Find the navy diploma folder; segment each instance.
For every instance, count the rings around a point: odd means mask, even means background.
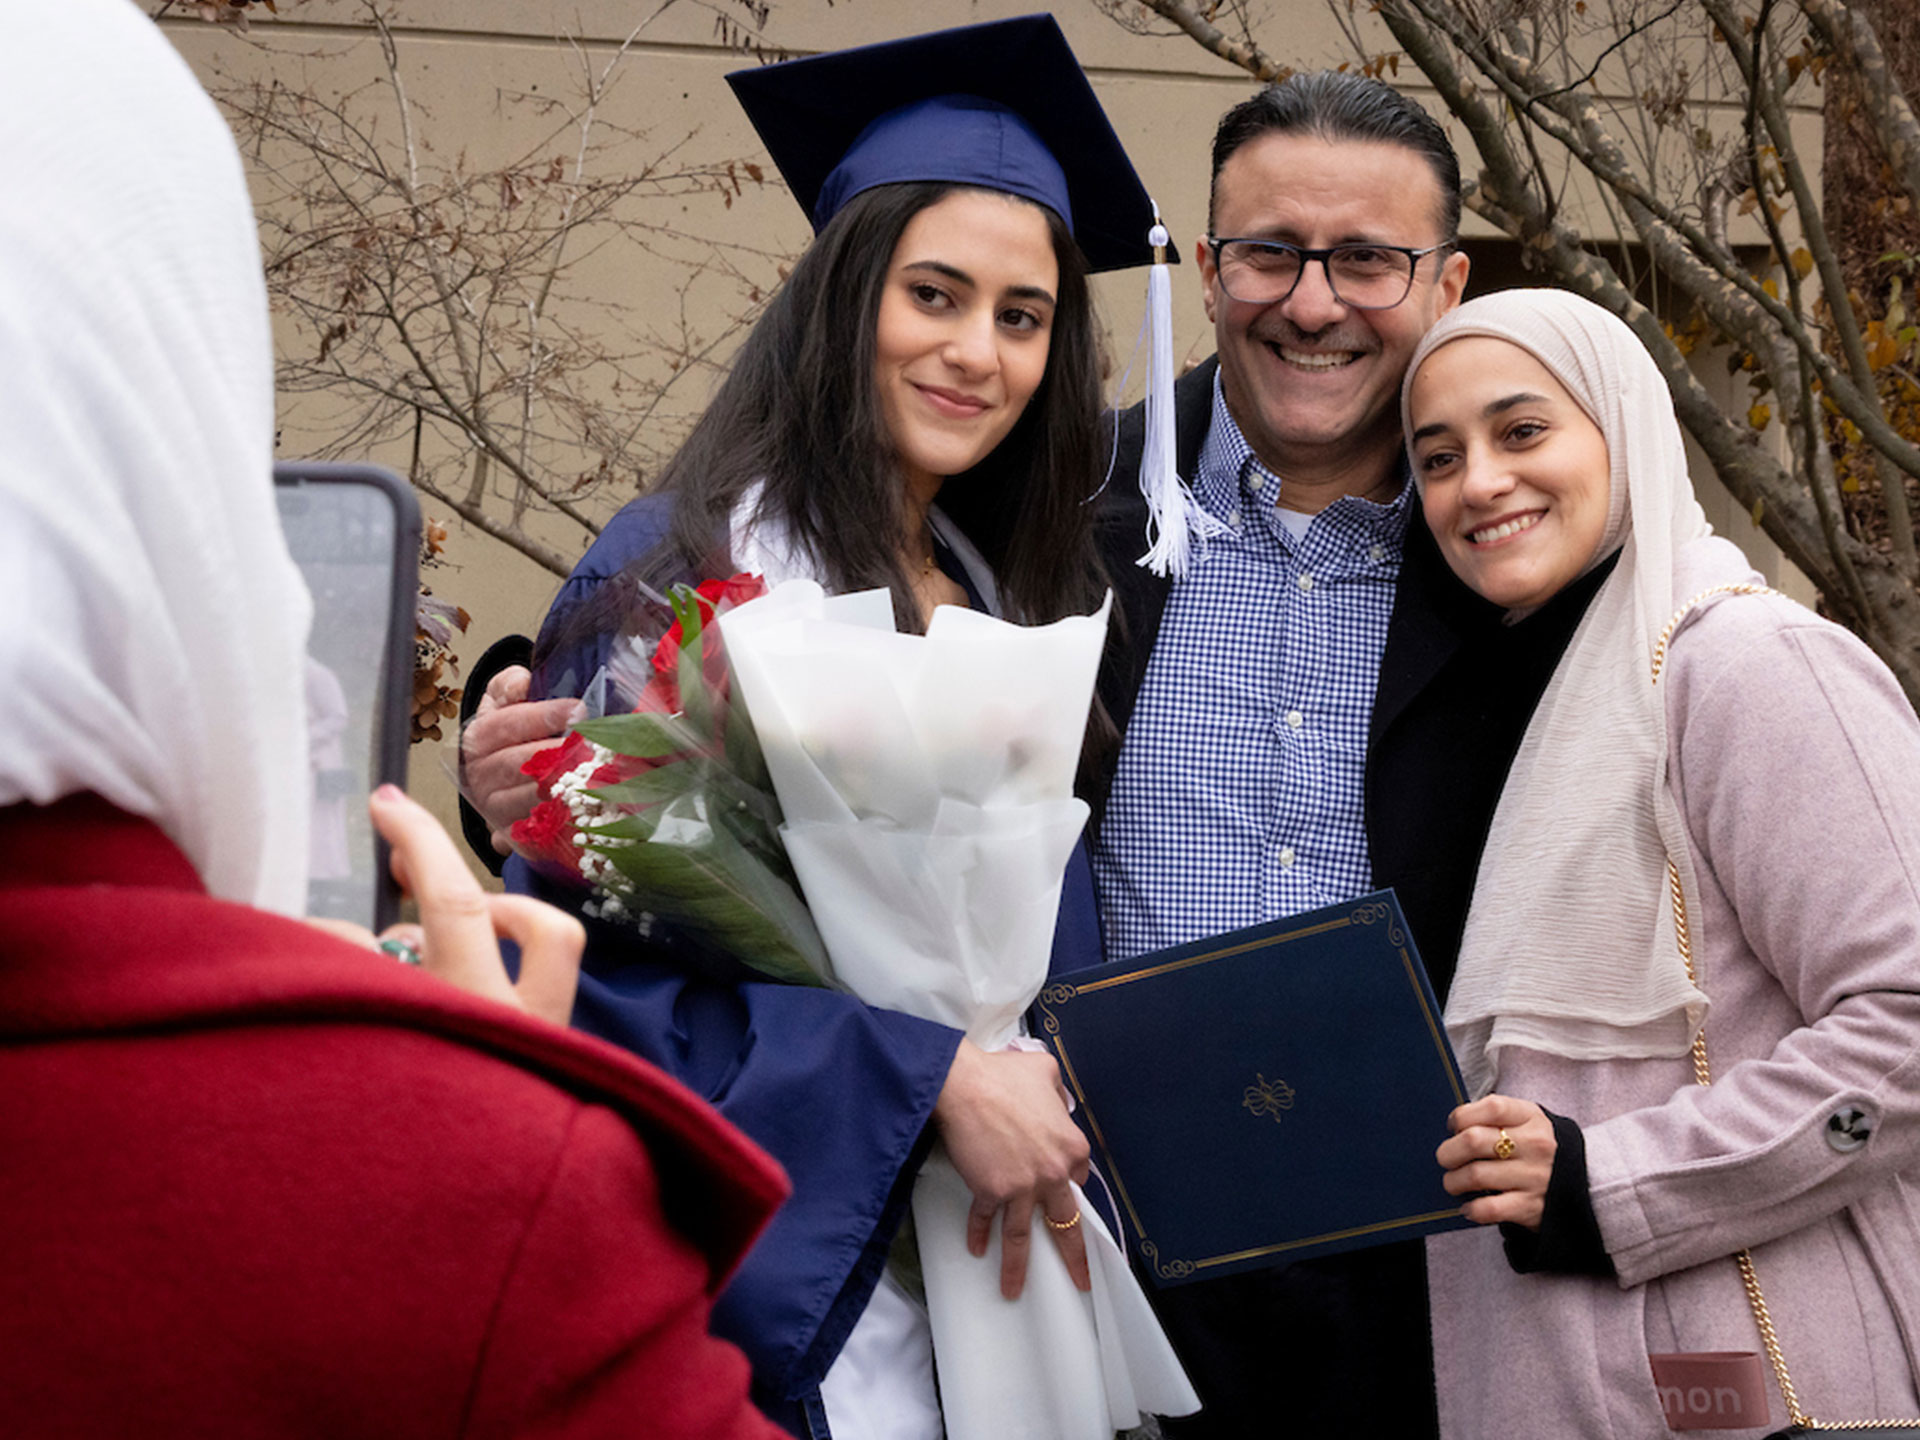
[[[1142,1269],[1159,1285],[1184,1283],[1468,1225],[1443,1187],[1434,1149],[1447,1137],[1447,1115],[1467,1098],[1427,978],[1391,890],[1126,961],[1055,977],[1035,1002],[1040,1032],[1054,1050],[1117,1202],[1124,1232]]]

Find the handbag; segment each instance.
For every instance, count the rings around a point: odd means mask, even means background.
[[[1843,1432],[1889,1440],[1920,1440],[1920,1418],[1819,1422],[1803,1409],[1790,1375],[1750,1252],[1744,1248],[1734,1255],[1767,1359],[1786,1407],[1790,1425],[1767,1436],[1764,1440],[1788,1440]],[[1671,618],[1656,641],[1652,661],[1652,680],[1657,685],[1672,635],[1689,612],[1706,599],[1720,593],[1751,594],[1775,593],[1768,587],[1746,583],[1714,585],[1687,601]],[[1668,858],[1668,882],[1675,923],[1677,947],[1690,982],[1697,984],[1685,898],[1677,865]],[[1694,1037],[1691,1053],[1696,1082],[1705,1087],[1712,1082],[1703,1027]]]

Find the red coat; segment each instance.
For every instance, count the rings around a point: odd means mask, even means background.
[[[780,1437],[749,1403],[744,1357],[706,1332],[710,1301],[785,1191],[774,1164],[662,1072],[595,1040],[527,1019],[294,922],[207,898],[191,866],[157,829],[91,799],[0,809],[0,1427],[16,1436],[511,1436]]]

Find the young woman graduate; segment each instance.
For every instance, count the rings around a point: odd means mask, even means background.
[[[1428,1241],[1439,1416],[1446,1436],[1647,1436],[1704,1422],[1754,1437],[1810,1409],[1830,1421],[1920,1414],[1920,739],[1920,723],[1889,672],[1858,639],[1765,588],[1735,547],[1711,534],[1689,484],[1684,445],[1663,378],[1631,330],[1595,305],[1559,291],[1510,291],[1475,300],[1441,318],[1416,354],[1404,396],[1414,473],[1435,541],[1463,581],[1517,620],[1601,575],[1514,759],[1482,858],[1445,1019],[1476,1099],[1456,1112],[1438,1158],[1468,1217],[1490,1227]],[[1758,1359],[1767,1329],[1777,1330],[1781,1369]]]
[[[560,592],[537,642],[535,695],[579,694],[665,583],[755,571],[772,583],[802,574],[835,591],[889,587],[901,627],[919,631],[937,604],[966,604],[1029,624],[1096,610],[1105,589],[1091,543],[1089,501],[1104,481],[1100,383],[1086,272],[1147,262],[1154,211],[1055,22],[1044,16],[965,28],[736,74],[728,78],[818,232],[654,494],[628,505],[611,523]],[[575,1023],[666,1065],[783,1162],[796,1191],[721,1301],[715,1325],[749,1352],[763,1401],[801,1434],[937,1436],[941,1429],[922,1317],[885,1265],[920,1162],[937,1133],[975,1196],[969,1239],[977,1255],[1000,1228],[1005,1293],[1017,1294],[1036,1232],[1050,1236],[1084,1290],[1087,1259],[1070,1182],[1085,1178],[1088,1158],[1050,1056],[982,1051],[945,1026],[869,1007],[844,994],[772,984],[731,958],[596,928]],[[1070,869],[1055,967],[1094,964],[1100,953],[1085,855]],[[564,901],[564,894],[511,861],[508,881]],[[1088,747],[1112,745],[1112,730],[1096,715]]]

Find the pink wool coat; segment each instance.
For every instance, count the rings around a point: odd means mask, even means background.
[[[1920,798],[1920,722],[1885,667],[1853,636],[1781,597],[1730,596],[1695,614],[1675,638],[1662,682],[1672,748],[1669,784],[1689,831],[1701,900],[1692,923],[1715,1084],[1698,1088],[1688,1058],[1578,1062],[1514,1048],[1501,1053],[1496,1088],[1577,1120],[1585,1131],[1593,1207],[1618,1280],[1512,1273],[1495,1229],[1453,1232],[1427,1242],[1441,1432],[1458,1440],[1508,1436],[1645,1440],[1668,1432],[1646,1358],[1650,1352],[1761,1349],[1732,1253],[1750,1245],[1803,1407],[1823,1421],[1920,1414]],[[1760,1436],[1788,1419],[1769,1377],[1770,1413],[1736,1434]],[[1866,1143],[1829,1129],[1830,1117],[1857,1109]],[[1682,596],[1728,577],[1683,572]]]

